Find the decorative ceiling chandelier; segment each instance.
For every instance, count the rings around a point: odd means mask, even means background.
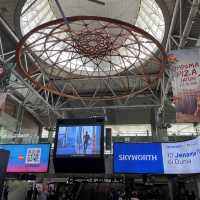
[[[114,100],[129,97],[140,93],[155,86],[159,78],[162,76],[167,60],[165,52],[160,43],[152,36],[143,30],[133,25],[119,20],[102,17],[92,16],[76,16],[67,18],[70,28],[64,23],[64,19],[60,19],[48,22],[35,28],[23,37],[17,47],[17,59],[18,69],[24,78],[30,81],[39,92],[47,92],[55,95],[73,99],[94,100],[94,101],[105,100]]]

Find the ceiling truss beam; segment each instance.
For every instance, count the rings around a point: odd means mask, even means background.
[[[159,104],[143,104],[141,105],[127,105],[129,106],[121,105],[123,106],[118,105],[110,106],[104,106],[100,107],[102,106],[97,107],[99,106],[93,107],[81,107],[65,108],[58,108],[55,110],[60,111],[69,111],[84,110],[97,110],[112,109],[116,110],[120,109],[124,109],[139,108],[154,108],[162,106]]]
[[[186,37],[189,37],[190,32],[192,28],[193,22],[194,24],[194,19],[198,12],[200,1],[200,0],[193,0],[193,3],[192,3],[190,11],[188,16],[187,21],[186,23],[182,34],[181,37],[178,48],[180,48],[184,47],[186,39],[188,38]]]
[[[191,5],[189,13],[187,17],[187,20],[184,27],[183,26],[183,3],[186,3],[186,1],[180,0],[176,0],[176,1],[171,22],[171,23],[168,34],[166,46],[166,50],[168,51],[172,50],[172,41],[178,49],[184,48],[185,44],[186,46],[186,41],[189,40],[197,41],[198,39],[199,38],[190,37],[190,35],[192,28],[194,21],[195,23],[195,18],[199,11],[200,0],[197,0],[189,1]],[[179,35],[177,35],[177,32],[174,36],[174,29],[178,19],[179,23]],[[178,15],[179,12],[179,17]]]
[[[62,118],[63,117],[59,112],[55,111],[53,107],[49,104],[50,103],[46,101],[32,86],[26,81],[25,81],[23,77],[21,77],[21,76],[13,67],[12,72],[26,87],[33,92],[34,95],[36,95],[36,97],[40,99],[47,107],[49,109],[59,118]],[[0,23],[10,35],[17,44],[20,41],[18,37],[16,35],[8,25],[2,17],[0,17]],[[0,56],[0,59],[3,63],[8,64],[3,60]]]

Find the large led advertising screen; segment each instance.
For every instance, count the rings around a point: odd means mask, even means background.
[[[142,173],[165,174],[183,174],[200,173],[200,136],[195,139],[191,140],[182,142],[172,143],[115,143],[113,151],[114,151],[113,165],[113,169],[115,173]]]
[[[56,155],[57,157],[74,156],[91,156],[100,155],[101,153],[101,140],[102,126],[98,125],[83,125],[71,126],[63,125],[58,127],[57,136],[57,140]]]
[[[162,174],[164,169],[162,164],[163,162],[161,145],[159,144],[154,143],[156,144],[147,143],[149,144],[131,143],[115,143],[114,146],[114,172],[117,173],[157,173]]]
[[[104,118],[100,117],[88,117],[90,118],[58,119],[56,127],[55,146],[54,151],[54,155],[53,159],[55,172],[64,173],[105,173],[104,156]]]
[[[7,172],[10,173],[43,173],[48,172],[49,159],[50,153],[50,144],[0,144],[0,149],[2,149],[10,151],[10,155],[7,168]]]

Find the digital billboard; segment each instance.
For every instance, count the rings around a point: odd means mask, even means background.
[[[2,149],[10,151],[10,155],[7,168],[7,172],[10,173],[41,173],[48,172],[49,159],[50,153],[50,144],[0,144],[0,149]]]
[[[114,172],[117,173],[157,173],[162,174],[164,169],[162,164],[163,162],[161,145],[159,144],[153,144],[147,143],[149,144],[129,143],[115,143],[114,146]]]
[[[166,174],[183,174],[200,173],[200,136],[195,139],[191,140],[182,142],[172,143],[115,143],[113,148],[114,153],[113,164],[114,164],[113,169],[115,173],[143,173]]]
[[[57,138],[56,155],[57,157],[74,156],[85,156],[100,155],[101,151],[101,137],[102,127],[99,125],[87,125],[69,126],[65,125],[64,127],[63,125],[58,127],[57,134]]]
[[[56,127],[55,144],[53,160],[54,164],[54,168],[55,172],[64,173],[105,173],[104,156],[104,118],[100,117],[90,117],[88,118],[82,118],[62,119],[58,119]]]

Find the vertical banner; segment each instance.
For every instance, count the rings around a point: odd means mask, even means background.
[[[170,64],[170,69],[172,81],[173,98],[176,108],[176,122],[200,122],[200,48],[193,48],[191,49],[182,49],[169,52],[168,56],[168,60]]]

